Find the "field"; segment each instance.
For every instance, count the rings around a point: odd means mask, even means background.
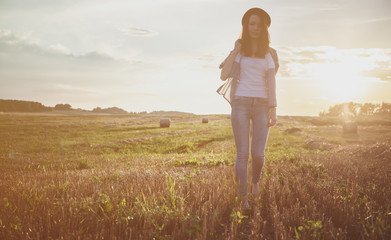
[[[253,210],[246,212],[241,208],[234,181],[234,164],[236,152],[229,117],[225,115],[212,115],[204,116],[188,114],[161,115],[155,114],[70,116],[61,115],[1,114],[0,122],[0,239],[391,239],[391,118],[358,118],[358,134],[342,135],[341,119],[310,117],[279,117],[279,124],[270,130],[265,165],[261,179],[261,195],[257,198],[249,196]],[[171,128],[159,128],[160,117],[171,118]],[[202,117],[209,117],[209,123],[201,123]]]

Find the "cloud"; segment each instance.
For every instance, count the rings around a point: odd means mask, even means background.
[[[376,68],[366,71],[361,71],[362,75],[369,77],[375,77],[383,81],[391,81],[391,69],[390,67],[388,68]]]
[[[0,29],[0,38],[1,42],[3,42],[7,44],[12,45],[18,44],[22,42],[27,45],[38,45],[40,42],[40,40],[31,36],[31,34],[26,34],[20,35],[22,34],[17,34],[7,29]]]
[[[200,61],[209,62],[215,61],[217,56],[217,55],[209,53],[210,54],[199,55],[201,56],[197,56],[194,58]]]
[[[385,24],[391,21],[391,17],[372,17],[364,19],[361,17],[355,17],[353,18],[349,18],[345,19],[338,24],[341,24],[346,25],[350,27],[359,27],[355,25],[359,25],[372,24],[372,26],[376,26],[375,25],[384,23]],[[364,26],[359,26],[362,27]]]
[[[42,87],[38,89],[33,90],[34,93],[34,91],[41,94],[52,94],[54,90],[56,94],[56,95],[69,96],[75,96],[80,95],[87,96],[87,95],[91,96],[100,95],[104,94],[104,91],[96,89],[94,89],[90,87],[78,87],[70,85],[59,83],[61,84],[52,84],[48,86]]]
[[[118,27],[118,30],[125,35],[129,36],[144,37],[149,37],[158,35],[158,33],[154,31],[146,29],[141,28],[127,27]]]
[[[92,49],[84,53],[77,52],[70,47],[58,42],[46,44],[28,34],[20,34],[10,30],[0,29],[0,76],[1,82],[0,95],[4,97],[17,98],[24,98],[28,96],[32,99],[41,99],[53,104],[59,101],[66,101],[72,104],[89,102],[104,103],[118,99],[118,92],[123,92],[129,97],[130,92],[136,91],[140,85],[150,82],[156,73],[161,71],[162,64],[134,59],[125,59]]]
[[[80,53],[73,51],[69,48],[60,43],[53,44],[48,46],[45,46],[42,44],[40,39],[34,38],[27,34],[23,35],[18,34],[6,29],[0,29],[0,48],[3,52],[14,53],[18,53],[23,55],[30,54],[41,56],[53,57],[66,59],[68,62],[74,60],[89,61],[90,63],[109,62],[119,62],[136,64],[142,62],[139,60],[130,60],[113,56],[107,53],[100,52],[96,51],[92,51],[84,53]]]
[[[194,58],[200,65],[201,63],[201,67],[207,69],[218,69],[218,68],[220,64],[225,58],[227,56],[221,55],[223,54],[206,53],[206,54],[195,56]]]
[[[56,52],[60,54],[66,55],[70,55],[72,54],[69,48],[66,47],[59,43],[56,44],[48,46],[50,50],[54,52]]]
[[[139,59],[124,58],[111,55],[111,54],[94,50],[83,53],[77,52],[73,50],[69,47],[59,43],[44,45],[40,39],[33,38],[27,34],[22,35],[9,30],[0,29],[0,70],[4,78],[5,73],[8,77],[6,81],[10,81],[15,78],[20,78],[20,76],[28,76],[29,79],[37,78],[46,79],[50,81],[48,77],[37,77],[43,75],[51,75],[51,82],[55,79],[58,81],[65,81],[65,75],[72,79],[71,81],[91,81],[91,76],[103,76],[110,77],[111,80],[121,81],[125,81],[126,75],[130,78],[132,82],[141,80],[142,74],[152,67],[157,70],[161,67],[155,63],[146,62]],[[12,72],[14,77],[7,74]]]
[[[383,22],[387,22],[391,21],[391,17],[382,17],[380,18],[373,18],[364,20],[361,22],[358,23],[376,23]]]
[[[280,67],[279,76],[286,78],[293,78],[297,77],[306,78],[311,76],[307,74],[315,69],[313,68],[322,69],[322,65],[326,66],[339,66],[343,69],[350,70],[354,69],[363,76],[371,78],[376,78],[385,81],[391,81],[391,49],[374,48],[370,49],[357,48],[353,49],[339,49],[335,47],[323,46],[318,47],[282,47],[277,49],[279,55]]]

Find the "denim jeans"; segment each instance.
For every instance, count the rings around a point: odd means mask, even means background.
[[[250,125],[250,119],[252,122],[252,137],[251,146],[252,168],[252,183],[257,183],[260,178],[265,159],[265,149],[269,132],[268,121],[268,103],[267,99],[261,98],[251,97],[235,96],[232,102],[231,121],[236,148],[237,152],[235,164],[235,179],[239,193],[243,196],[247,196],[247,165],[249,157]]]

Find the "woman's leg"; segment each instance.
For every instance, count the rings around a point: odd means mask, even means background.
[[[255,184],[259,181],[264,163],[265,159],[265,150],[269,131],[268,122],[268,106],[266,101],[257,99],[253,105],[252,118],[253,132],[251,144],[252,168],[252,183]]]
[[[247,188],[247,165],[249,157],[249,131],[251,112],[250,114],[251,106],[251,99],[243,97],[237,97],[232,101],[231,121],[235,143],[237,152],[235,164],[235,178],[238,189],[240,194],[245,197],[248,193]]]

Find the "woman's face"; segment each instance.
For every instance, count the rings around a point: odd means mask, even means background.
[[[261,21],[260,16],[252,14],[249,19],[248,28],[249,34],[251,38],[258,38],[260,36],[261,32]]]

